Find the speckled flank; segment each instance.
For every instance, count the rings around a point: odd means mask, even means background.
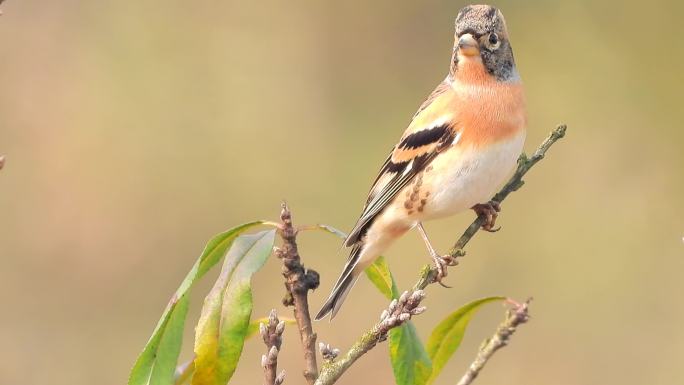
[[[419,173],[415,178],[412,184],[406,188],[404,203],[403,205],[406,210],[408,215],[412,215],[414,212],[414,207],[419,211],[422,211],[422,207],[418,202],[422,184],[423,178],[423,173]],[[418,203],[420,205],[416,208],[415,205]]]

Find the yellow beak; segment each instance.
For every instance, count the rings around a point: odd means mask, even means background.
[[[465,56],[472,56],[479,55],[480,51],[478,42],[475,39],[471,34],[465,34],[459,37],[458,44],[458,48],[460,53]]]

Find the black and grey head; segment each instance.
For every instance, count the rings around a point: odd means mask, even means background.
[[[512,80],[518,77],[504,17],[500,10],[492,6],[486,5],[469,5],[460,10],[455,20],[455,33],[456,43],[454,47],[453,66],[452,71],[456,70],[456,66],[459,59],[459,48],[462,54],[479,54],[485,67],[489,73],[498,79],[505,81]]]

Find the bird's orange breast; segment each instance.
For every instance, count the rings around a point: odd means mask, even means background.
[[[459,145],[471,145],[476,147],[495,143],[509,139],[525,129],[526,123],[525,100],[522,85],[494,82],[482,85],[456,85],[454,108],[457,112],[454,117],[458,126],[462,131]]]
[[[475,63],[470,67],[462,67],[451,83],[451,89],[444,92],[437,98],[412,122],[412,126],[420,127],[434,121],[448,117],[455,129],[461,133],[458,145],[473,146],[477,147],[490,144],[509,139],[524,129],[527,123],[524,91],[521,82],[505,82],[499,81],[487,73],[481,63]]]
[[[504,82],[498,80],[487,72],[481,60],[475,59],[467,59],[459,62],[459,67],[452,85],[453,92],[452,107],[456,112],[454,119],[462,131],[461,144],[479,146],[493,143],[508,139],[517,134],[520,130],[524,130],[527,123],[524,90],[522,84],[519,80],[514,82]]]

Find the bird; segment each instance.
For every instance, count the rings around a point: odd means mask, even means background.
[[[439,255],[431,243],[423,226],[425,221],[451,216],[471,209],[485,219],[482,229],[492,232],[501,206],[489,198],[511,173],[523,148],[527,122],[525,95],[520,76],[515,63],[505,19],[500,9],[487,5],[469,5],[460,10],[455,19],[454,43],[448,74],[420,106],[406,129],[382,166],[371,188],[359,219],[344,241],[344,246],[350,248],[348,259],[329,296],[314,319],[319,320],[329,315],[332,320],[362,272],[396,240],[414,228],[419,232],[438,271],[438,282],[444,278],[449,259]]]

